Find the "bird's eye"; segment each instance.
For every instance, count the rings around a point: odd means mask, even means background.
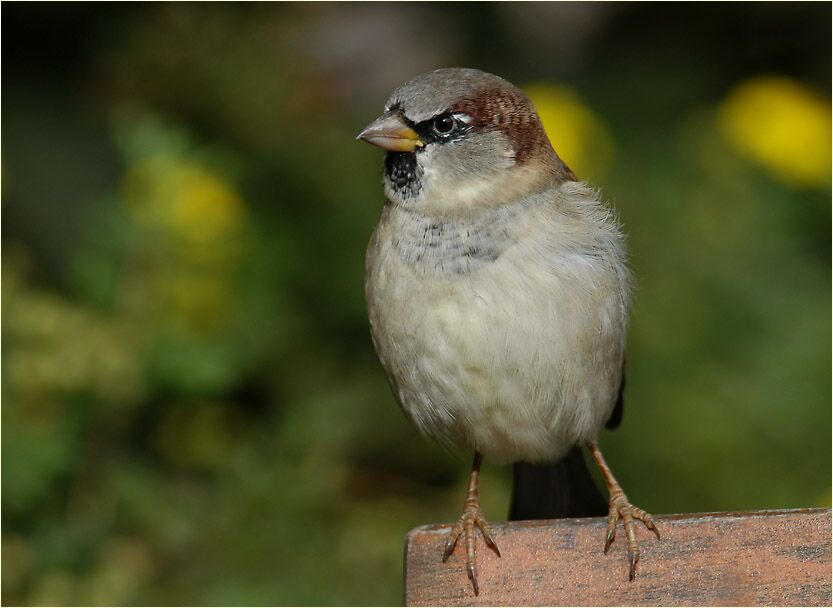
[[[436,133],[443,136],[448,135],[456,128],[456,121],[452,116],[445,114],[435,118],[433,124],[433,128]]]

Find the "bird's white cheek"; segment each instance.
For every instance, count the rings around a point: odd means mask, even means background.
[[[426,162],[423,168],[422,190],[418,204],[420,211],[425,214],[441,217],[450,213],[457,215],[461,213],[474,212],[478,213],[490,208],[500,207],[529,195],[537,186],[545,176],[540,166],[532,164],[520,166],[510,157],[501,157],[500,163],[490,165],[477,172],[459,171],[447,163],[433,162]]]
[[[498,178],[492,174],[480,175],[460,175],[443,171],[426,171],[425,187],[426,193],[425,197],[427,201],[442,201],[443,207],[459,209],[480,206],[485,201],[491,198],[491,193],[494,189]]]

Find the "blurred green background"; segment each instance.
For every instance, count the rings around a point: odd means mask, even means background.
[[[457,519],[471,455],[448,453],[419,436],[396,407],[369,340],[363,297],[363,255],[382,204],[379,151],[354,140],[399,83],[435,66],[466,65],[498,73],[530,92],[556,148],[576,172],[604,190],[626,225],[638,286],[630,335],[624,424],[600,439],[614,470],[633,501],[654,513],[831,506],[831,155],[830,90],[831,7],[829,3],[659,4],[4,4],[2,26],[2,603],[8,604],[399,604],[404,534],[416,525]],[[487,517],[499,522],[508,511],[509,469],[486,463],[482,493]]]

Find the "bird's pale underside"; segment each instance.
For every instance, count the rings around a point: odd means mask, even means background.
[[[604,552],[612,542],[617,519],[621,516],[627,533],[631,579],[640,553],[634,533],[634,517],[657,531],[649,515],[631,506],[597,449],[596,440],[616,405],[622,380],[630,286],[623,241],[617,218],[596,191],[576,179],[551,146],[531,102],[509,82],[478,70],[442,69],[419,76],[393,92],[382,115],[358,136],[386,150],[384,188],[387,201],[367,251],[365,287],[373,343],[400,406],[424,434],[446,444],[471,447],[476,455],[463,515],[449,536],[444,560],[452,553],[459,536],[465,537],[468,573],[476,593],[475,529],[479,527],[488,545],[498,550],[478,503],[478,479],[481,457],[500,462],[555,463],[576,446],[589,445],[610,489],[610,528]]]

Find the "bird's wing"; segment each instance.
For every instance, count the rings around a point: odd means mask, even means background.
[[[606,428],[611,429],[617,428],[621,423],[623,415],[623,394],[625,386],[625,365],[623,360],[622,377],[615,406],[608,420],[605,425]]]

